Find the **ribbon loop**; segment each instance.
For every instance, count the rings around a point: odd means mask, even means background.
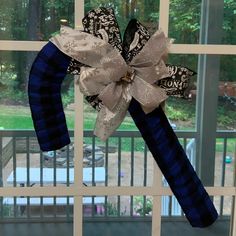
[[[90,34],[76,30],[63,26],[60,34],[50,40],[63,52],[87,66],[81,68],[79,83],[81,92],[87,96],[96,95],[102,100],[102,107],[98,114],[95,129],[95,134],[103,140],[107,139],[123,121],[131,100],[133,96],[142,106],[144,112],[148,113],[155,109],[162,102],[167,98],[165,91],[154,83],[165,77],[169,77],[169,72],[162,58],[167,52],[170,40],[166,38],[163,32],[157,31],[148,41],[139,54],[135,56],[128,66],[119,52],[106,42]]]

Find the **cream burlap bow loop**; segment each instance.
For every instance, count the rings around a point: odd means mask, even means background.
[[[59,35],[55,36],[51,40],[62,52],[82,63],[87,66],[81,67],[80,76],[78,83],[83,94],[87,96],[98,95],[103,104],[101,109],[98,113],[94,133],[103,140],[106,140],[116,129],[124,119],[132,97],[136,99],[141,105],[145,113],[153,111],[163,101],[167,98],[166,92],[155,84],[156,81],[169,76],[169,72],[162,59],[167,52],[170,40],[166,38],[163,32],[157,31],[147,42],[139,54],[138,53],[128,65],[118,51],[105,41],[87,33],[76,30],[63,26]]]

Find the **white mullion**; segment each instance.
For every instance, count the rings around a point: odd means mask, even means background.
[[[152,236],[160,236],[161,234],[161,196],[155,195],[153,195],[153,199],[152,220]],[[169,23],[169,7],[170,3],[169,0],[160,0],[159,15],[159,29],[160,29],[165,33],[166,37],[168,37]],[[154,171],[153,176],[153,183],[152,188],[156,189],[157,193],[161,193],[162,183],[162,174],[155,161],[153,159],[153,167]]]
[[[221,45],[195,44],[173,44],[170,46],[170,50],[169,53],[176,54],[203,54],[222,55],[236,55],[236,45]]]
[[[169,24],[169,9],[170,1],[168,0],[160,0],[159,15],[159,29],[160,29],[164,32],[166,36],[168,36]]]
[[[45,186],[43,187],[1,187],[0,190],[0,196],[2,197],[17,196],[15,197],[21,196],[38,197],[43,196],[41,197],[60,196],[72,196],[75,194],[75,190],[74,187],[56,186],[57,187],[51,186]]]
[[[155,189],[155,190],[157,194],[153,195],[153,201],[152,218],[152,236],[160,236],[161,234],[161,199],[162,193],[161,195],[162,181],[162,174],[159,168],[154,160],[153,161],[153,170],[154,168],[153,175],[153,181],[152,188]]]
[[[75,0],[75,28],[81,29],[82,27],[82,20],[84,16],[84,0]]]
[[[7,40],[0,40],[0,50],[3,51],[40,51],[43,46],[48,42],[46,41],[25,41]]]
[[[236,55],[236,45],[210,45],[204,44],[206,45],[200,44],[171,44],[170,47],[169,53],[172,54],[200,54],[227,55]],[[38,51],[48,42],[36,41],[16,41],[0,40],[0,51]],[[79,25],[75,27],[80,27]]]
[[[236,195],[233,197],[232,213],[231,220],[231,229],[230,236],[236,236],[236,204],[235,199],[236,201]],[[236,189],[235,188],[235,192],[236,194]]]
[[[74,205],[73,228],[73,236],[83,236],[83,197],[84,193],[81,191],[83,184],[83,96],[80,92],[78,84],[76,82],[79,78],[79,76],[75,76],[74,90],[75,92],[74,96],[75,108],[74,141],[74,181],[74,185],[77,190],[76,192],[76,196],[74,196]],[[75,0],[74,11],[75,24],[75,28],[82,29],[82,19],[84,15],[84,0]]]
[[[113,196],[117,195],[126,196],[146,195],[153,196],[173,196],[173,194],[169,187],[160,187],[156,188],[156,186],[152,187],[129,187],[125,186],[119,187],[113,186],[105,187],[107,186],[84,187],[85,186],[80,187],[75,185],[69,187],[63,186],[57,186],[31,187],[0,187],[0,197],[17,196],[28,196],[32,197],[43,196],[54,196],[53,194],[60,196],[94,196],[92,195],[102,196],[106,195]],[[206,191],[208,192],[210,196],[235,196],[236,187],[205,187]],[[76,174],[76,178],[82,174],[80,173]]]
[[[218,195],[225,196],[234,196],[235,188],[236,187],[205,187],[206,190],[210,196],[220,196]]]
[[[73,235],[76,236],[82,236],[82,230],[83,214],[82,209],[83,211],[82,204],[83,194],[81,190],[83,185],[83,97],[79,90],[79,86],[76,83],[78,76],[75,76],[75,81],[74,85],[75,95],[74,99],[75,104],[75,108],[74,141],[74,186],[76,190],[74,198],[74,215],[73,217],[74,221],[73,228],[74,226],[74,231]]]
[[[234,179],[235,193],[233,199],[232,209],[231,222],[231,226],[230,231],[231,229],[230,235],[232,236],[236,236],[236,165],[234,165]]]

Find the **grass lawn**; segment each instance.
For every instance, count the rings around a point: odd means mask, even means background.
[[[29,107],[21,106],[10,106],[0,105],[0,129],[23,129],[25,130],[34,129]],[[96,116],[96,112],[91,109],[85,107],[84,120],[84,126],[85,130],[93,130],[95,122]],[[131,117],[126,117],[119,128],[119,130],[137,130],[137,129]],[[65,110],[67,123],[69,129],[74,129],[74,112],[69,110]],[[123,150],[130,150],[131,144],[131,138],[122,138],[122,142],[121,145]],[[227,139],[227,152],[235,152],[235,139]],[[144,148],[144,143],[141,137],[140,139],[136,139],[135,143],[136,151],[142,151]],[[217,139],[216,150],[218,152],[223,152],[223,140]],[[111,144],[117,146],[118,144],[118,138],[110,138],[109,141]],[[89,143],[92,142],[90,138],[84,140]],[[103,143],[97,140],[96,144]],[[179,109],[178,105],[176,109]],[[185,130],[187,129],[185,126]]]
[[[10,106],[0,105],[0,127],[6,129],[34,129],[33,124],[31,116],[29,107],[21,106]],[[94,128],[95,121],[96,117],[96,111],[92,112],[88,112],[84,113],[84,126],[86,130],[90,130]],[[136,126],[135,126],[133,121],[131,117],[126,117],[122,124],[119,128],[119,130],[137,130]],[[67,123],[69,129],[73,129],[74,127],[74,112],[72,111],[65,110],[66,117]]]
[[[33,125],[32,118],[31,119],[29,108],[22,106],[10,106],[0,105],[0,127],[6,129],[33,129]]]

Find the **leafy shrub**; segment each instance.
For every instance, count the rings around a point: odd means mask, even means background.
[[[146,198],[142,196],[135,196],[134,199],[134,209],[137,214],[141,216],[151,215],[153,206],[153,202],[151,198],[147,197]],[[145,202],[146,204],[146,205],[144,204]]]
[[[70,86],[69,90],[68,91],[63,93],[62,96],[63,106],[65,107],[74,102],[74,86]]]

